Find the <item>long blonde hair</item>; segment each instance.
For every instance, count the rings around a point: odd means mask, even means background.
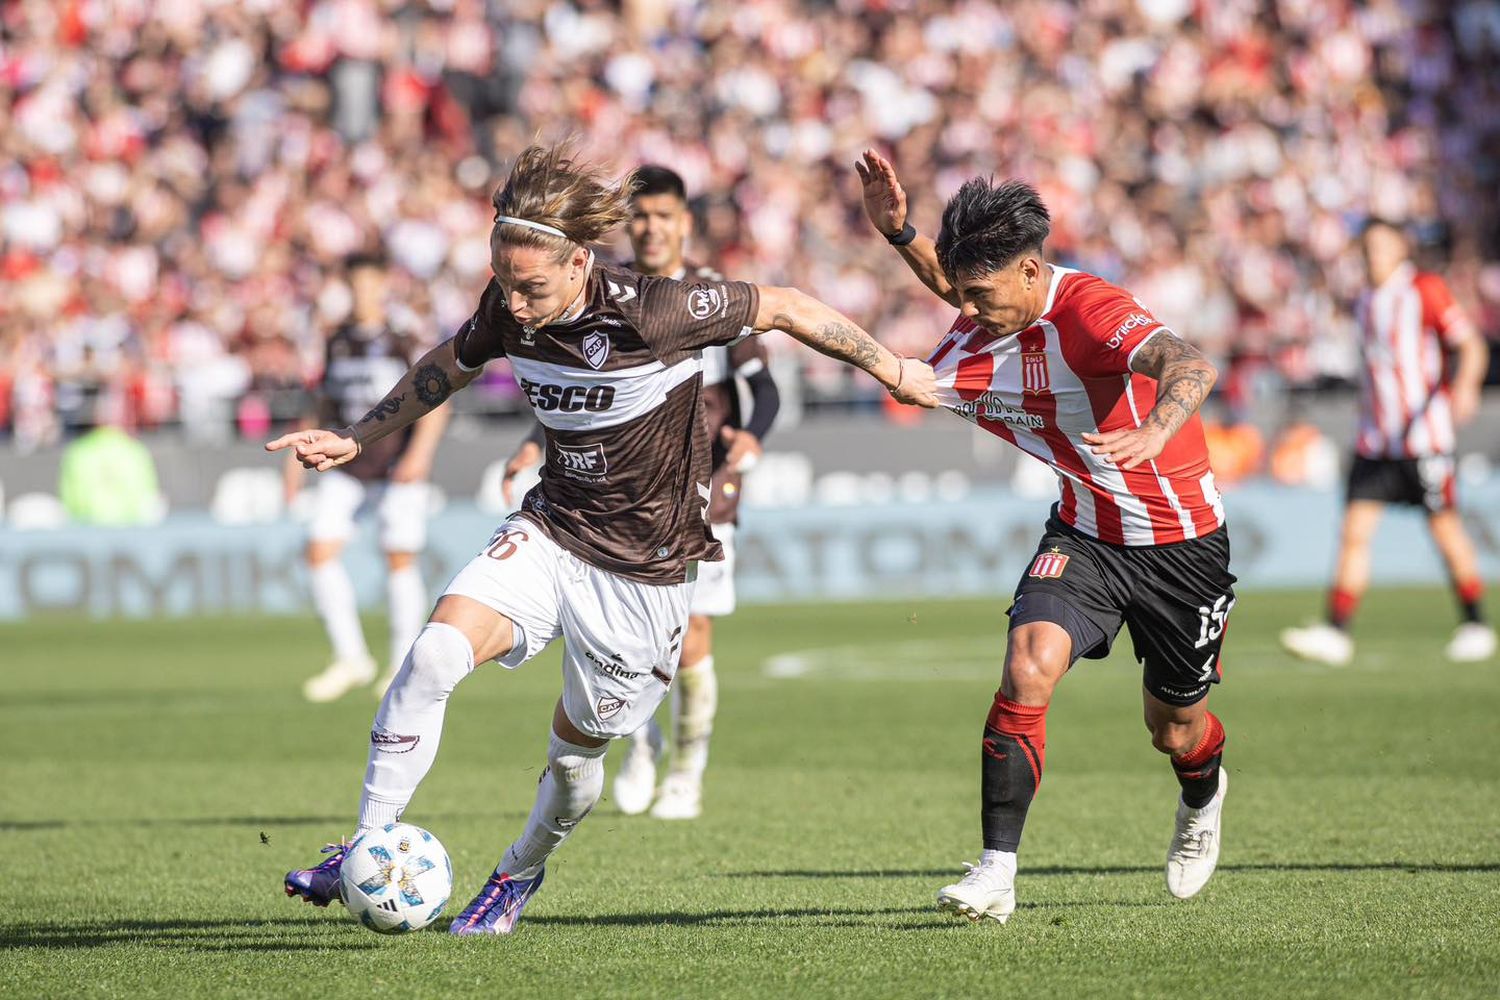
[[[504,184],[495,190],[491,200],[496,212],[494,242],[512,247],[535,247],[554,251],[561,257],[574,247],[596,242],[630,218],[630,196],[635,183],[633,174],[618,183],[611,182],[602,167],[578,160],[575,141],[567,140],[551,148],[534,143],[517,157]],[[566,239],[528,227],[498,222],[501,216],[514,217],[562,231]]]

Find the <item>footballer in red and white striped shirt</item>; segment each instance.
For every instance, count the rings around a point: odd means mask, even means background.
[[[858,165],[868,216],[927,287],[961,311],[930,356],[942,405],[1049,465],[1057,475],[1062,495],[1015,593],[1001,685],[988,715],[982,738],[981,815],[984,849],[979,866],[937,894],[940,906],[972,918],[1007,919],[1013,910],[1016,855],[1025,818],[1043,772],[1046,710],[1055,686],[1079,657],[1102,658],[1124,624],[1143,668],[1145,714],[1155,748],[1169,755],[1181,788],[1166,874],[1171,894],[1185,899],[1201,889],[1216,867],[1226,775],[1220,765],[1225,728],[1206,707],[1234,597],[1227,530],[1197,411],[1217,379],[1213,366],[1126,291],[1098,277],[1050,263],[1043,256],[1051,218],[1035,189],[1017,181],[970,180],[947,202],[937,241],[919,236],[906,220],[906,196],[890,163],[871,150]]]
[[[1368,585],[1371,539],[1387,503],[1425,509],[1429,526],[1455,589],[1461,620],[1446,647],[1447,658],[1461,663],[1488,659],[1496,653],[1497,635],[1484,619],[1481,606],[1483,586],[1474,549],[1457,510],[1455,426],[1474,417],[1488,363],[1488,348],[1439,275],[1416,269],[1405,232],[1391,221],[1375,220],[1367,224],[1361,240],[1369,286],[1358,306],[1363,362],[1359,426],[1349,476],[1340,550],[1324,622],[1284,630],[1280,639],[1288,650],[1304,658],[1337,666],[1350,662],[1355,648],[1347,628]]]

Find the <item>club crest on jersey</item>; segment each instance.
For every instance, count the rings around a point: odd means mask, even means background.
[[[588,364],[596,370],[601,369],[608,357],[610,350],[610,342],[608,336],[600,332],[594,332],[585,337],[582,343],[583,355]]]
[[[1050,378],[1046,353],[1042,351],[1026,351],[1021,354],[1022,366],[1022,384],[1023,392],[1029,394],[1042,394],[1050,390]]]
[[[701,286],[692,289],[689,294],[688,301],[688,311],[693,318],[699,320],[706,320],[720,310],[722,298],[718,289],[711,286]]]
[[[1038,554],[1028,572],[1028,576],[1044,579],[1052,579],[1059,578],[1063,573],[1070,557],[1055,548],[1050,551]]]

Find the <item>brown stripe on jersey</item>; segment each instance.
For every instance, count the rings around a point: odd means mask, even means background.
[[[708,529],[704,511],[709,491],[709,441],[702,414],[701,375],[694,373],[671,386],[662,403],[620,421],[621,410],[634,405],[641,386],[710,346],[730,343],[749,330],[759,304],[754,285],[725,281],[677,280],[640,275],[623,268],[596,262],[589,280],[588,307],[576,321],[535,329],[523,327],[507,312],[499,286],[492,280],[474,317],[454,337],[455,357],[470,369],[492,358],[511,357],[519,385],[546,428],[547,458],[540,483],[525,497],[522,513],[556,542],[593,566],[650,584],[684,582],[691,562],[723,557]]]

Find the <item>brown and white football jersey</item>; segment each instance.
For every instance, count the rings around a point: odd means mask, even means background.
[[[320,391],[320,417],[325,426],[355,425],[380,402],[405,374],[421,352],[411,340],[395,333],[385,326],[366,328],[351,322],[340,327],[330,335],[325,346],[325,362]],[[414,427],[408,426],[401,431],[366,445],[357,458],[340,468],[343,472],[365,481],[387,479],[409,444]]]
[[[682,583],[692,561],[721,559],[722,549],[709,532],[710,447],[704,415],[700,351],[749,335],[759,304],[757,287],[749,283],[644,276],[622,267],[595,262],[588,280],[586,309],[575,319],[534,330],[511,317],[498,282],[490,281],[476,312],[453,339],[456,362],[470,371],[495,358],[508,357],[518,382],[546,433],[546,459],[539,484],[524,498],[521,513],[561,546],[594,566],[644,583]]]

